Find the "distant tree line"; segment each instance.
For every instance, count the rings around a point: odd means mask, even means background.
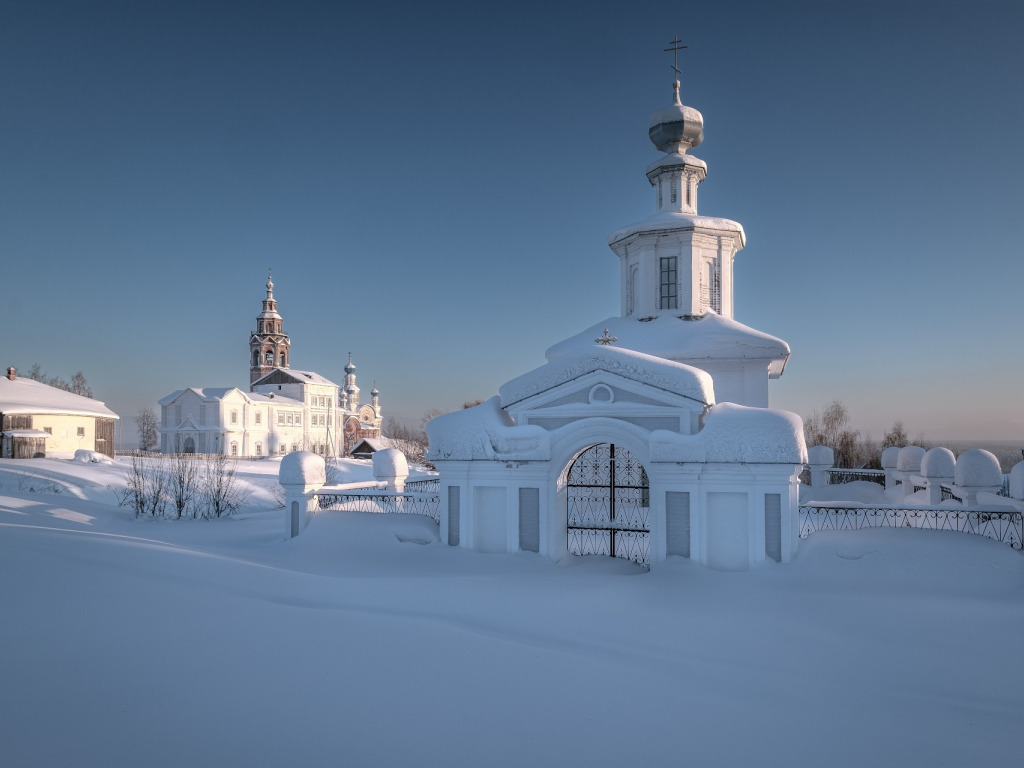
[[[881,469],[881,452],[888,447],[902,447],[913,444],[926,448],[930,447],[921,435],[912,443],[902,421],[897,420],[878,443],[873,441],[870,435],[862,438],[859,431],[851,429],[849,412],[841,401],[833,400],[820,411],[815,410],[810,417],[804,419],[804,435],[807,446],[823,445],[833,449],[836,467]]]
[[[93,394],[82,371],[76,372],[69,381],[57,376],[50,376],[41,370],[40,364],[36,362],[32,365],[27,374],[27,378],[79,395],[92,398]]]

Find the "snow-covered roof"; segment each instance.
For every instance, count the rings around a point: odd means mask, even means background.
[[[501,408],[499,398],[495,396],[477,406],[444,414],[433,419],[426,425],[429,445],[428,458],[439,460],[470,460],[493,459],[500,454],[503,459],[508,460],[546,456],[550,445],[550,436],[542,427],[534,425],[516,426],[510,416]]]
[[[697,361],[704,359],[769,359],[769,375],[774,378],[781,375],[791,350],[786,342],[731,319],[712,313],[686,320],[670,315],[664,315],[643,322],[634,316],[608,318],[578,334],[550,347],[545,354],[550,362],[583,349],[593,348],[595,339],[607,328],[610,334],[618,338],[614,348],[633,350],[667,360]]]
[[[9,414],[41,414],[82,415],[118,419],[118,415],[106,407],[103,402],[76,394],[27,378],[17,377],[13,380],[3,376],[0,380],[0,413]]]
[[[651,434],[651,456],[653,461],[669,462],[787,464],[801,464],[807,462],[802,420],[796,414],[781,410],[749,407],[731,403],[721,403],[712,407],[705,419],[703,430],[693,435],[682,435],[662,429]]]
[[[333,386],[338,386],[338,385],[317,373],[312,371],[308,371],[297,369],[292,369],[276,368],[254,382],[251,386],[256,386],[262,383],[268,377],[276,375],[282,375],[292,378],[298,383],[309,383]]]
[[[596,344],[592,332],[589,344],[574,346],[555,356],[548,354],[549,363],[504,384],[499,390],[501,407],[505,408],[527,398],[595,371],[605,371],[707,404],[714,402],[713,382],[709,374],[696,368],[629,348]]]
[[[729,219],[703,216],[678,212],[663,212],[656,213],[641,221],[628,225],[613,232],[608,239],[609,244],[613,244],[628,237],[643,232],[654,232],[672,230],[684,230],[705,229],[709,230],[735,232],[740,236],[741,244],[745,244],[745,235],[742,225]]]
[[[299,407],[303,406],[302,401],[274,394],[266,394],[246,392],[236,387],[190,387],[176,391],[158,401],[158,405],[164,406],[170,405],[186,393],[192,393],[199,399],[205,402],[216,403],[221,401],[230,395],[236,394],[243,399],[251,403],[273,403],[279,405],[289,405]]]

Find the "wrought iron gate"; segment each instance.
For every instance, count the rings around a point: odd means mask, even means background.
[[[577,555],[600,554],[627,559],[642,565],[649,565],[649,482],[644,466],[626,450],[613,444],[598,444],[581,453],[569,468],[567,483],[567,543],[569,552]]]

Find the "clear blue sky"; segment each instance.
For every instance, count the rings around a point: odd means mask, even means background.
[[[805,415],[836,397],[848,404],[856,427],[877,437],[896,419],[929,438],[1024,439],[1024,353],[1019,342],[1024,280],[1024,141],[1024,2],[691,2],[607,3],[47,2],[7,2],[0,14],[0,281],[4,290],[2,363],[68,377],[80,368],[103,400],[126,419],[126,441],[134,438],[133,415],[185,386],[248,386],[248,342],[271,265],[295,367],[313,369],[341,383],[346,353],[352,350],[364,395],[377,380],[386,414],[414,422],[425,410],[489,396],[505,381],[543,363],[545,348],[618,311],[618,262],[605,243],[610,231],[654,212],[644,167],[658,156],[646,137],[649,114],[671,101],[668,41],[677,33],[690,46],[681,56],[683,100],[705,115],[705,142],[693,153],[709,163],[700,212],[741,221],[749,243],[736,259],[736,318],[788,341],[794,351],[783,379],[772,383],[772,404]]]

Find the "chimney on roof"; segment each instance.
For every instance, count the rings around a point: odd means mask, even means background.
[[[13,382],[16,378],[16,369],[12,366],[7,369],[7,378]]]

